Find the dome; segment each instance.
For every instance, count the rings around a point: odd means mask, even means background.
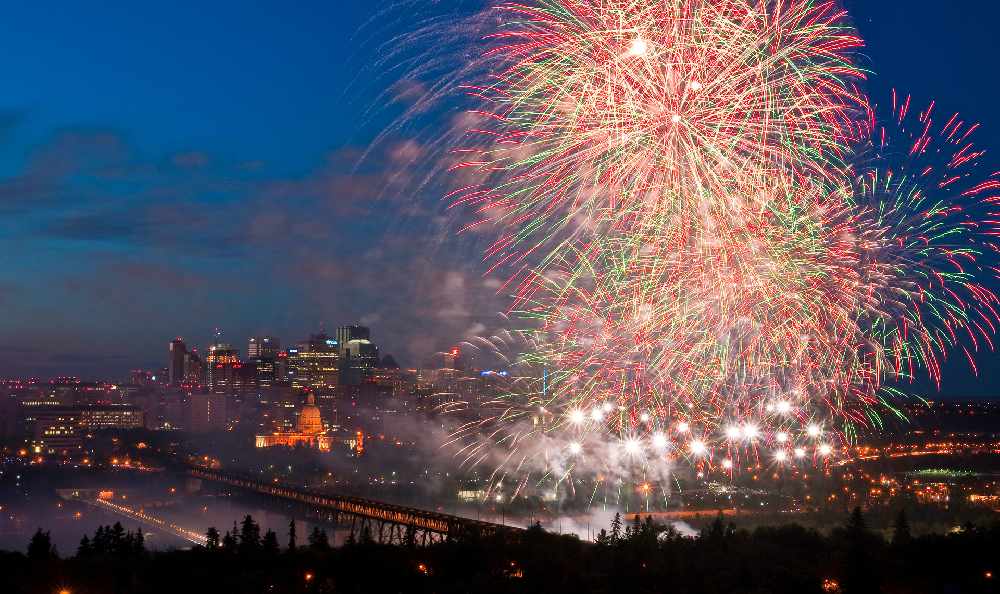
[[[297,432],[304,434],[318,434],[323,432],[323,424],[321,414],[319,409],[315,404],[314,397],[310,394],[299,415],[297,426]]]

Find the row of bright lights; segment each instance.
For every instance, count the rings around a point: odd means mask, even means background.
[[[742,438],[752,440],[760,437],[760,429],[752,423],[746,423],[742,425],[730,425],[725,432],[726,436],[730,441]],[[599,422],[614,408],[608,403],[604,403],[601,407],[596,407],[590,411],[589,416],[592,421]],[[581,425],[586,422],[588,415],[583,410],[575,409],[568,413],[569,421],[575,425]],[[823,428],[816,424],[809,424],[806,429],[807,436],[817,438],[823,434]],[[779,412],[785,414],[789,413],[792,409],[790,404],[786,402],[781,402],[773,407]],[[780,444],[789,441],[789,433],[782,431],[775,434],[775,438]],[[676,431],[680,433],[686,433],[690,431],[690,425],[683,421],[676,424]],[[640,416],[640,421],[649,422],[651,416],[643,412]]]
[[[690,453],[696,456],[702,456],[708,453],[708,445],[702,440],[693,440],[687,445]],[[623,442],[623,446],[626,452],[631,455],[638,455],[642,450],[642,442],[637,439],[628,439]],[[670,445],[669,440],[661,433],[652,435],[652,446],[659,451],[665,451]],[[825,457],[832,454],[833,450],[831,445],[823,443],[816,448],[819,454]],[[570,453],[575,455],[583,452],[583,446],[578,442],[571,442],[568,447]],[[776,461],[781,462],[787,461],[789,457],[789,452],[785,450],[777,450],[774,455]],[[796,447],[791,452],[794,457],[800,459],[807,457],[807,450],[802,447]],[[723,461],[723,467],[731,468],[732,462],[728,459]]]

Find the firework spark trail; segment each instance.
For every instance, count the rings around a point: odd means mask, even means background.
[[[703,471],[733,472],[742,466],[824,460],[861,428],[880,427],[884,413],[894,414],[895,384],[925,373],[939,383],[942,360],[960,349],[974,366],[973,351],[993,346],[998,299],[982,279],[998,272],[976,260],[995,251],[999,175],[979,176],[971,126],[957,116],[935,123],[934,104],[919,113],[895,97],[883,123],[855,84],[864,75],[851,61],[860,41],[833,2],[716,0],[537,0],[495,6],[496,28],[485,37],[483,56],[462,72],[477,74],[461,88],[477,104],[464,140],[448,147],[458,187],[447,195],[451,210],[469,218],[461,231],[497,233],[484,255],[487,273],[508,276],[500,291],[512,293],[511,324],[503,337],[476,340],[474,348],[494,351],[522,373],[493,405],[496,413],[460,426],[453,439],[465,464],[494,466],[490,483],[518,493],[528,485],[531,473],[567,485],[584,458],[598,459],[603,478],[668,472],[672,460],[687,459]]]

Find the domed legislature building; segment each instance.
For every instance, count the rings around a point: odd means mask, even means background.
[[[300,413],[297,421],[295,430],[286,432],[277,432],[267,435],[256,435],[256,448],[264,448],[278,446],[294,447],[301,446],[326,452],[330,451],[333,439],[325,432],[320,409],[316,406],[314,396],[309,394],[307,400]]]

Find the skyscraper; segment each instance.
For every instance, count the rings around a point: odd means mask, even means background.
[[[280,343],[278,339],[270,336],[254,336],[248,340],[247,363],[253,371],[250,381],[260,388],[271,388],[277,379],[284,379],[276,376],[276,368],[275,364],[280,350]]]
[[[182,338],[178,337],[171,341],[169,345],[168,380],[171,385],[179,385],[185,378],[185,361],[187,353],[186,345]]]
[[[336,333],[336,340],[343,355],[346,344],[353,340],[370,340],[370,330],[366,327],[358,325],[340,326]]]
[[[206,383],[210,392],[217,393],[227,393],[237,390],[241,381],[240,371],[241,367],[238,351],[229,344],[218,342],[209,347],[205,360],[206,372]]]
[[[279,339],[269,336],[254,336],[249,339],[247,354],[248,359],[255,359],[259,358],[268,359],[274,359],[280,350],[280,343]]]
[[[338,341],[321,332],[311,335],[309,339],[300,343],[294,348],[288,350],[288,367],[292,381],[292,386],[296,388],[309,388],[321,394],[325,392],[332,392],[339,382],[340,364],[340,354]]]
[[[378,348],[370,339],[370,328],[358,325],[351,325],[338,328],[338,346],[341,358],[340,363],[340,383],[346,385],[358,385],[371,376],[373,371],[378,364]]]

